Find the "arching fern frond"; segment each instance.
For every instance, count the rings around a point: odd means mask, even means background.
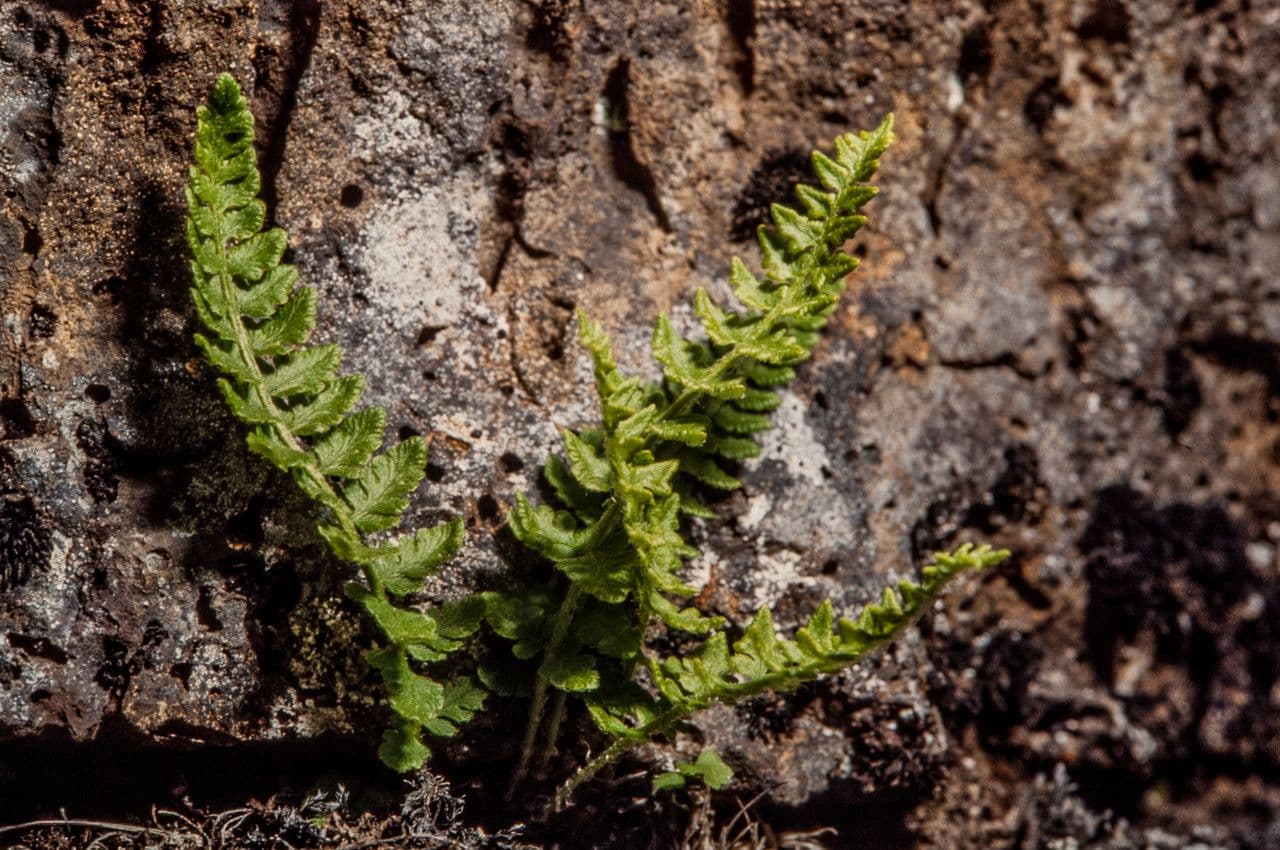
[[[857,663],[892,641],[923,614],[951,581],[964,572],[997,565],[1009,557],[1009,551],[966,544],[949,553],[935,553],[933,562],[922,570],[922,582],[905,581],[885,589],[879,600],[864,607],[855,619],[835,619],[830,601],[824,601],[791,640],[777,636],[769,608],[762,608],[731,647],[727,633],[718,630],[693,653],[647,662],[656,697],[639,688],[631,688],[627,699],[590,702],[591,713],[600,728],[615,739],[611,746],[577,772],[557,793],[556,806],[564,806],[576,787],[631,748],[673,731],[696,713],[718,703],[732,704],[767,691],[786,691]]]
[[[361,375],[338,376],[339,346],[306,344],[315,324],[316,294],[310,287],[297,287],[297,269],[282,262],[287,240],[281,228],[263,229],[266,218],[253,146],[254,120],[235,80],[225,73],[216,81],[206,103],[198,109],[193,165],[186,191],[189,212],[187,234],[192,257],[192,301],[207,332],[194,337],[209,363],[222,374],[217,383],[230,409],[249,426],[248,447],[291,476],[304,493],[327,509],[319,530],[339,559],[358,566],[365,581],[348,583],[348,595],[363,606],[383,634],[386,645],[368,656],[386,683],[395,720],[379,751],[386,764],[403,771],[418,768],[429,755],[421,734],[450,735],[479,708],[483,695],[466,679],[441,684],[425,676],[414,665],[441,659],[477,628],[482,604],[476,599],[425,614],[400,599],[421,589],[423,580],[456,552],[464,536],[460,520],[406,535],[390,543],[369,546],[363,535],[395,529],[424,473],[427,445],[416,435],[380,453],[387,416],[379,407],[351,412],[364,389]]]

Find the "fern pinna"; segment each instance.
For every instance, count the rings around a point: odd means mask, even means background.
[[[479,625],[481,601],[473,599],[425,613],[403,602],[462,544],[463,526],[458,520],[403,536],[392,542],[372,546],[365,535],[395,529],[424,473],[427,447],[421,437],[411,437],[379,454],[387,417],[380,407],[350,412],[363,392],[361,375],[337,376],[341,349],[336,345],[305,345],[315,323],[316,290],[297,286],[297,269],[281,261],[287,238],[280,228],[263,229],[266,209],[258,197],[261,180],[255,163],[253,118],[235,80],[225,73],[216,81],[206,103],[198,109],[193,165],[186,193],[189,210],[187,236],[192,255],[193,301],[207,333],[194,336],[209,363],[222,374],[217,383],[231,411],[249,426],[248,447],[291,476],[303,492],[326,509],[319,530],[337,558],[357,566],[365,581],[347,583],[347,595],[361,604],[381,632],[384,645],[366,656],[385,681],[394,718],[378,752],[388,765],[401,771],[418,768],[429,754],[421,735],[450,735],[480,707],[484,694],[465,678],[440,684],[416,669],[451,652]]]
[[[833,638],[826,606],[796,642],[776,644],[786,663],[764,676],[743,662],[708,675],[718,680],[713,691],[690,691],[672,663],[655,666],[642,650],[646,630],[655,619],[671,629],[709,637],[689,663],[702,666],[726,655],[722,621],[678,602],[698,592],[678,577],[685,560],[695,554],[680,532],[681,514],[711,515],[693,494],[697,485],[730,491],[740,485],[721,463],[755,457],[761,448],[750,436],[771,426],[767,414],[781,402],[774,389],[794,377],[794,368],[809,357],[857,261],[841,248],[866,222],[860,211],[878,192],[867,183],[893,138],[891,115],[874,130],[837,138],[834,159],[816,151],[812,161],[821,189],[801,184],[796,191],[804,212],[777,204],[771,208],[773,227],[762,226],[758,234],[765,280],[759,279],[735,257],[729,280],[743,310],[723,310],[701,289],[693,302],[707,340],[682,339],[666,315],[657,320],[651,345],[665,377],[660,384],[622,375],[601,326],[580,315],[580,338],[592,355],[602,414],[601,428],[563,431],[565,455],[548,457],[543,471],[560,504],[540,507],[519,495],[508,520],[515,537],[550,560],[568,580],[567,588],[486,595],[486,617],[497,633],[514,640],[518,658],[541,657],[515,783],[528,772],[544,724],[543,762],[554,749],[567,692],[582,692],[598,725],[617,740],[600,758],[608,758],[671,727],[705,704],[761,689],[791,686],[849,663],[873,645],[867,629]],[[922,586],[903,586],[905,606],[867,609],[868,627],[915,616],[918,603],[942,588],[938,566]],[[964,550],[938,563],[977,567],[1001,556],[997,552]],[[635,682],[634,671],[643,657],[661,697],[655,702]],[[752,640],[774,639],[766,610],[748,633]],[[792,651],[812,640],[828,654],[811,657]],[[597,759],[565,787],[571,788],[604,763]]]

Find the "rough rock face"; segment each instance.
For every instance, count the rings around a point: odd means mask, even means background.
[[[703,731],[738,768],[744,790],[772,785],[779,823],[880,830],[877,846],[1143,847],[1273,846],[1280,831],[1280,559],[1280,7],[1255,0],[931,0],[603,2],[49,0],[0,8],[0,260],[4,330],[0,367],[0,795],[15,775],[3,753],[26,742],[133,740],[160,748],[294,739],[368,739],[377,728],[358,615],[342,602],[305,502],[245,449],[191,346],[181,192],[195,106],[218,71],[231,69],[253,94],[267,197],[305,279],[320,289],[321,337],[339,342],[398,432],[426,435],[433,458],[409,522],[466,516],[469,547],[433,590],[440,596],[498,583],[527,560],[500,531],[514,492],[532,489],[557,427],[593,418],[589,373],[571,327],[575,307],[605,321],[628,368],[646,371],[650,319],[664,309],[688,328],[695,287],[723,296],[729,256],[753,257],[752,229],[804,170],[808,150],[895,110],[901,139],[886,159],[861,268],[814,359],[791,389],[743,490],[717,504],[722,520],[695,526],[708,605],[737,621],[768,600],[789,628],[823,595],[854,608],[937,547],[976,537],[1014,549],[1013,562],[959,590],[933,620],[878,661],[827,684],[704,717]]]

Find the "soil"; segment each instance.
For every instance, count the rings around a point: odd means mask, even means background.
[[[1280,206],[1280,5],[1258,0],[693,0],[684,3],[563,0],[37,0],[0,4],[0,846],[509,847],[1202,848],[1280,848]],[[723,298],[730,256],[757,263],[752,231],[806,169],[807,152],[895,111],[899,140],[886,157],[849,290],[812,360],[789,388],[761,458],[743,465],[744,488],[714,504],[719,519],[691,524],[703,605],[741,626],[765,602],[789,630],[824,596],[853,611],[936,549],[973,538],[1013,550],[1005,566],[961,584],[915,632],[868,665],[796,692],[706,713],[678,749],[711,742],[738,774],[728,791],[654,797],[646,777],[674,753],[655,746],[584,789],[574,810],[550,820],[541,814],[553,781],[599,744],[587,717],[570,714],[566,749],[520,800],[502,802],[522,705],[499,697],[409,785],[382,770],[372,753],[384,716],[358,648],[369,636],[314,532],[314,509],[245,448],[191,342],[182,191],[196,105],[218,72],[232,71],[252,98],[270,215],[291,234],[290,258],[320,293],[320,338],[339,342],[398,434],[426,436],[432,460],[407,524],[466,517],[467,549],[428,589],[436,601],[538,569],[502,527],[516,492],[533,491],[559,425],[584,426],[596,416],[588,366],[572,330],[577,308],[603,321],[626,369],[654,374],[646,346],[656,311],[692,328],[691,294],[700,286]]]

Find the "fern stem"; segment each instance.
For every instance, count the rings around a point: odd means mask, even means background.
[[[552,661],[557,658],[561,647],[567,635],[582,594],[581,586],[571,583],[559,610],[543,654],[543,661],[537,674],[531,706],[518,764],[508,790],[507,799],[513,799],[515,791],[527,775],[536,748],[537,734],[544,716],[550,684],[545,672]],[[554,748],[554,736],[558,730],[553,728],[549,732],[549,737],[544,746],[549,749]]]
[[[553,811],[560,812],[568,807],[574,793],[579,786],[590,780],[604,768],[615,761],[632,748],[643,742],[627,738],[617,738],[610,746],[579,769],[557,789],[553,801]]]
[[[567,695],[565,691],[557,689],[553,699],[550,717],[548,721],[548,732],[538,758],[537,769],[539,776],[543,775],[548,767],[555,753],[561,727],[566,713],[567,701]]]

